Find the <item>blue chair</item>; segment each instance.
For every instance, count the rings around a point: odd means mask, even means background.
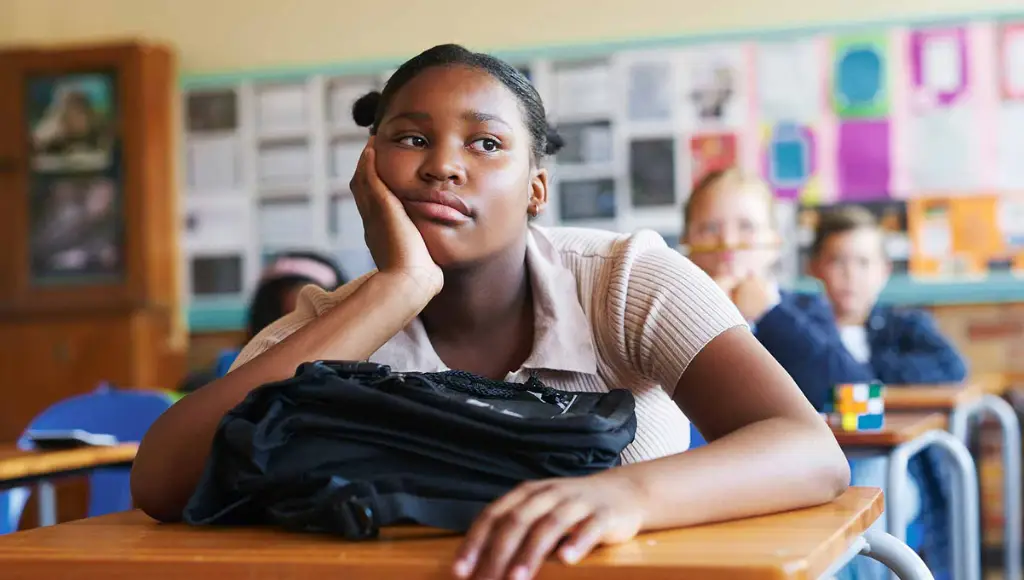
[[[122,442],[138,442],[157,418],[173,404],[173,398],[166,392],[158,391],[118,389],[102,383],[94,392],[69,398],[54,404],[32,420],[27,430],[79,430],[112,435]],[[130,469],[126,467],[97,469],[91,472],[88,517],[129,510],[133,507],[130,490]],[[27,488],[17,488],[0,494],[0,513],[7,515],[0,523],[0,533],[8,533],[16,530],[29,493]],[[32,441],[24,434],[18,442],[19,449],[33,450]]]
[[[216,370],[215,370],[217,378],[225,376],[240,353],[236,348],[235,350],[226,350],[221,352],[216,363]]]

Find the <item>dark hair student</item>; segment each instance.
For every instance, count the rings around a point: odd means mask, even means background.
[[[831,501],[848,486],[849,467],[831,432],[786,373],[751,334],[738,310],[712,280],[651,230],[625,234],[582,228],[543,227],[530,220],[545,211],[553,187],[543,159],[561,146],[537,92],[520,72],[502,60],[454,45],[438,45],[409,60],[393,74],[381,92],[364,96],[353,107],[354,119],[370,133],[350,186],[377,269],[331,292],[307,288],[293,312],[267,328],[246,346],[227,375],[177,403],[155,422],[142,443],[133,468],[133,496],[142,510],[160,520],[177,520],[195,490],[221,417],[260,385],[292,377],[301,362],[316,360],[367,361],[390,366],[396,372],[457,370],[505,382],[535,381],[563,392],[596,392],[627,388],[635,399],[636,436],[620,457],[622,466],[581,477],[531,480],[497,499],[476,518],[456,558],[454,573],[461,578],[530,578],[551,553],[572,564],[598,545],[627,541],[642,531],[683,526],[797,508]],[[688,454],[690,419],[710,443]]]

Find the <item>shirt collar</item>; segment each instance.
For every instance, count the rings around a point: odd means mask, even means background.
[[[535,317],[534,344],[531,353],[521,367],[525,369],[542,369],[593,374],[597,373],[597,359],[589,320],[580,303],[578,286],[574,274],[564,266],[557,251],[541,227],[531,226],[527,237],[526,262],[530,275]],[[370,357],[371,361],[389,365],[400,371],[414,371],[433,372],[447,369],[434,350],[420,320],[416,318]]]

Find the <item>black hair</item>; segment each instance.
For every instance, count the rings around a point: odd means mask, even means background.
[[[283,298],[288,291],[311,284],[319,285],[319,282],[305,276],[294,274],[290,274],[261,281],[256,290],[250,302],[248,310],[248,340],[250,340],[266,327],[288,313],[283,310]],[[291,258],[311,260],[328,267],[334,272],[337,285],[324,290],[333,290],[347,282],[345,275],[335,261],[330,258],[315,252],[303,251],[288,251],[274,256],[275,260],[283,258]]]
[[[396,93],[405,85],[423,71],[431,67],[462,66],[483,70],[504,84],[518,98],[523,114],[525,123],[531,135],[531,150],[535,162],[558,151],[565,143],[548,123],[542,99],[532,84],[519,70],[502,60],[490,55],[473,52],[457,44],[445,44],[430,48],[402,64],[388,80],[382,92],[373,91],[356,100],[352,110],[354,120],[360,126],[370,128],[371,134],[376,134],[391,101]]]

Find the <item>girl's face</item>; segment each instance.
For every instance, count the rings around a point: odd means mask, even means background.
[[[530,134],[524,122],[517,97],[488,72],[464,66],[437,67],[423,70],[394,95],[379,127],[375,142],[377,170],[382,180],[400,200],[422,235],[433,260],[441,267],[467,266],[494,255],[524,239],[530,203],[542,206],[547,200],[547,173],[532,163]]]
[[[772,267],[778,258],[778,236],[773,227],[772,209],[763,192],[757,185],[751,184],[736,186],[729,184],[716,184],[696,198],[690,210],[690,220],[686,226],[682,242],[690,247],[690,259],[713,278],[726,277],[741,278],[750,275],[768,277]]]

